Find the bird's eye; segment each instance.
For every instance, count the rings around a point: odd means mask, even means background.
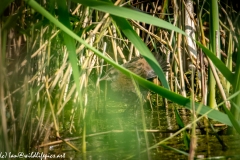
[[[110,72],[109,70],[108,77],[112,80],[116,79],[118,75],[118,71],[114,70],[111,70]]]
[[[109,74],[109,76],[114,76],[118,74],[116,71],[111,71]]]

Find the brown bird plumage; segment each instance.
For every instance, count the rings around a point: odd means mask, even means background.
[[[118,70],[112,67],[107,72],[105,76],[100,79],[102,80],[106,80],[111,81],[111,88],[113,91],[122,92],[135,92],[135,88],[133,84],[131,79],[122,73]],[[147,62],[143,57],[136,57],[124,64],[122,66],[140,76],[146,79],[152,79],[156,77],[156,74]],[[169,65],[161,56],[157,57],[156,58],[164,72],[166,72],[168,69],[169,71]]]

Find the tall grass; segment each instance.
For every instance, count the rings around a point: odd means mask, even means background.
[[[61,130],[67,130],[71,133],[82,134],[82,152],[86,154],[86,135],[88,104],[99,96],[96,92],[90,91],[91,87],[96,91],[97,77],[101,76],[103,64],[109,64],[133,79],[141,85],[177,104],[190,110],[195,106],[194,113],[202,115],[199,119],[194,116],[192,124],[205,116],[230,126],[240,133],[239,120],[240,115],[239,74],[240,69],[239,21],[233,7],[228,13],[220,2],[212,0],[210,4],[198,2],[199,30],[194,31],[197,35],[195,40],[198,46],[198,51],[206,54],[200,54],[201,63],[200,65],[198,57],[193,57],[183,42],[187,36],[184,31],[183,24],[178,23],[185,15],[178,15],[178,8],[185,5],[176,3],[170,8],[165,7],[161,14],[157,14],[159,3],[156,7],[154,2],[149,14],[145,3],[135,6],[131,9],[119,6],[127,4],[117,0],[114,4],[109,2],[92,0],[74,0],[70,4],[63,1],[41,1],[28,0],[10,2],[0,8],[1,20],[1,62],[0,67],[2,75],[0,79],[1,133],[1,139],[4,143],[0,147],[2,151],[11,151],[18,152],[23,150],[28,152],[41,143],[47,143],[50,135],[62,140]],[[134,55],[140,54],[143,56],[155,71],[159,78],[163,87],[154,84],[140,77],[121,66],[117,63],[121,58],[129,59]],[[166,77],[151,51],[164,53],[171,65],[171,69]],[[186,65],[187,61],[195,67],[199,75],[195,76],[195,86],[189,84],[194,83],[188,76],[193,74]],[[205,81],[208,81],[208,104],[202,103],[206,92]],[[224,113],[216,109],[223,104]],[[228,17],[220,20],[220,24],[217,20],[220,15]],[[162,145],[163,141],[147,149],[152,149],[158,145]],[[209,75],[207,79],[206,70],[202,67],[208,67]],[[76,151],[80,150],[72,144],[68,143]],[[222,53],[225,57],[216,56],[216,53]],[[211,9],[210,14],[206,9],[208,4]],[[187,56],[181,58],[180,50]],[[187,94],[181,95],[187,86]],[[146,8],[146,11],[141,12],[137,9]],[[207,30],[208,18],[211,28]],[[222,96],[217,95],[218,89]],[[226,83],[226,88],[220,87]],[[97,104],[95,110],[100,110]],[[218,3],[221,9],[216,8]],[[231,20],[236,18],[235,23]],[[78,124],[74,123],[77,118]],[[183,132],[184,128],[177,133]],[[160,17],[166,19],[161,21]],[[222,37],[220,33],[225,33]],[[194,93],[191,98],[190,93]],[[52,133],[53,128],[56,132]]]

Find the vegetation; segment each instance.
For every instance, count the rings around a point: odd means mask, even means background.
[[[118,69],[142,86],[154,92],[179,106],[174,108],[175,117],[180,129],[173,135],[183,134],[185,139],[184,144],[188,153],[177,150],[165,144],[169,138],[146,147],[142,152],[147,152],[161,145],[187,156],[191,159],[195,157],[196,143],[196,123],[205,118],[205,128],[213,124],[208,118],[219,122],[227,126],[229,131],[234,134],[240,134],[240,53],[240,42],[239,4],[233,4],[229,2],[212,0],[208,2],[204,1],[192,1],[180,2],[172,1],[172,5],[167,1],[127,1],[119,0],[112,2],[108,1],[88,0],[54,1],[27,0],[23,1],[4,0],[3,4],[0,8],[1,21],[0,50],[0,67],[1,71],[0,82],[1,129],[0,136],[1,140],[0,151],[17,153],[22,152],[28,153],[32,151],[39,151],[43,148],[44,153],[50,152],[46,146],[54,145],[55,139],[65,143],[75,151],[82,153],[87,153],[88,127],[91,127],[91,116],[93,112],[98,113],[107,108],[101,102],[105,90],[101,85],[100,78],[109,67],[108,64]],[[121,66],[117,63],[135,56],[140,54],[145,58],[158,76],[162,86],[157,85],[142,78]],[[171,71],[165,75],[151,52],[164,54],[171,67]],[[191,122],[185,126],[178,111],[180,107],[191,110]],[[148,145],[147,130],[143,107],[141,108],[141,121],[145,139]],[[77,147],[65,138],[73,136],[81,135],[81,147]],[[185,130],[191,127],[191,137]],[[48,137],[54,137],[53,143],[47,143],[52,140]]]

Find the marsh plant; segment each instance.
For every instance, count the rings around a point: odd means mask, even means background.
[[[94,113],[101,113],[106,110],[108,106],[103,99],[109,96],[107,92],[108,83],[100,80],[111,67],[126,75],[134,85],[140,106],[144,105],[138,85],[164,98],[165,105],[173,104],[174,117],[179,128],[172,136],[160,141],[155,141],[154,145],[149,145],[148,138],[149,125],[147,123],[145,113],[147,109],[141,106],[140,113],[140,121],[146,145],[139,153],[146,152],[151,157],[150,151],[161,145],[192,159],[197,156],[195,152],[197,148],[196,127],[198,122],[204,121],[204,126],[207,136],[213,121],[227,127],[228,133],[233,134],[240,134],[239,122],[240,118],[240,78],[240,38],[239,1],[236,5],[229,1],[198,1],[144,1],[136,0],[130,1],[118,0],[114,1],[82,0],[62,1],[20,0],[22,1],[4,0],[0,7],[0,50],[0,91],[1,125],[0,138],[2,142],[0,146],[0,151],[17,153],[21,151],[28,153],[32,151],[42,151],[49,154],[51,145],[64,144],[83,155],[88,152],[87,139],[90,135],[89,128],[94,129],[92,117]],[[121,65],[141,55],[154,71],[161,85],[153,83],[133,73]],[[183,143],[186,149],[182,151],[166,145],[166,141],[178,135],[183,135]],[[171,68],[165,74],[152,53],[162,54]],[[188,110],[192,120],[186,124],[179,113],[180,109]],[[151,110],[157,110],[162,107],[155,103]],[[79,144],[73,144],[74,138],[78,137]],[[96,135],[101,131],[95,130]],[[160,98],[155,98],[156,102]],[[109,134],[114,131],[104,133]],[[213,131],[217,137],[217,132]]]

